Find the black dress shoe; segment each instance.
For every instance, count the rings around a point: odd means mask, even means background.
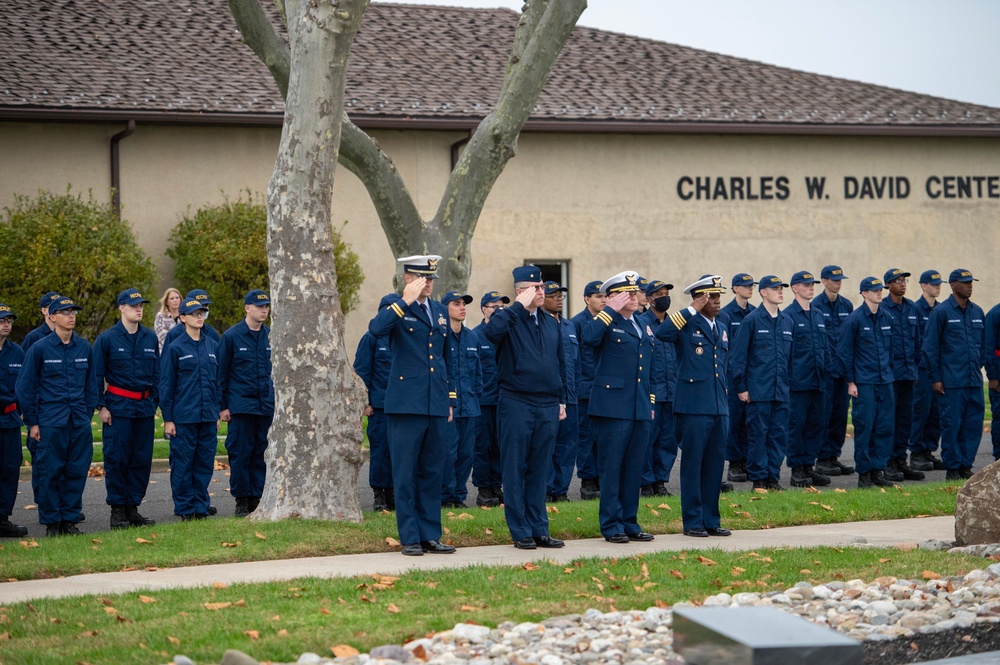
[[[565,545],[564,541],[552,538],[546,534],[545,536],[535,537],[532,539],[538,547],[547,548],[561,548]]]
[[[402,554],[405,556],[422,556],[424,551],[420,544],[412,544],[406,545],[402,548]]]
[[[217,508],[213,505],[209,505],[207,512],[208,515],[213,516],[217,514]]]
[[[421,541],[420,545],[424,553],[430,553],[447,554],[454,553],[457,549],[453,546],[444,544],[436,540],[431,540],[429,541]]]
[[[726,482],[722,482],[720,490],[721,493],[729,493],[734,491],[734,487],[732,483]]]
[[[647,542],[654,540],[654,536],[652,534],[640,531],[641,532],[627,534],[627,536],[630,541]]]
[[[85,514],[81,511],[78,518],[78,522],[82,522],[86,520],[86,518]]]
[[[10,522],[8,517],[4,516],[0,516],[0,537],[22,537],[27,536],[28,532],[27,527]]]
[[[731,531],[727,529],[719,527],[714,528],[708,528],[705,530],[709,536],[724,537],[731,535]]]
[[[630,542],[629,537],[624,533],[619,533],[609,536],[605,536],[606,541],[617,544],[626,544]]]
[[[518,549],[529,550],[533,550],[537,548],[534,538],[529,537],[514,541],[514,546]]]
[[[708,537],[708,531],[704,529],[697,528],[693,529],[684,529],[683,534],[686,536],[703,538],[701,537]]]

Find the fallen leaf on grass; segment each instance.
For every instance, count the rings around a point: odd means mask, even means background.
[[[26,548],[35,548],[41,546],[36,540],[32,539],[30,540],[25,540],[19,541],[19,545]]]
[[[733,567],[732,567],[730,572],[732,576],[737,577],[741,575],[746,569],[741,567],[735,566]]]
[[[453,519],[466,520],[475,519],[474,515],[464,512],[453,517]]]
[[[531,562],[525,562],[522,567],[526,570],[529,571],[537,570],[541,567]]]
[[[477,507],[481,510],[490,511],[492,508],[489,506],[479,506]]]
[[[241,541],[237,541],[233,543],[227,542],[223,542],[222,541],[221,546],[225,548],[235,548],[241,545]]]
[[[926,580],[936,580],[941,578],[941,575],[935,572],[928,570],[924,570],[921,574],[922,578]]]
[[[257,640],[260,636],[259,631],[255,630],[244,630],[243,634],[248,636],[250,640]]]
[[[259,532],[255,532],[255,536],[259,539],[263,540],[267,540],[267,538],[266,536]]]
[[[202,604],[204,608],[211,611],[215,611],[228,608],[232,606],[231,602],[207,602]]]
[[[450,535],[450,533],[451,533],[449,528],[445,526],[442,526],[442,533],[445,535]]]
[[[346,658],[359,655],[360,652],[355,648],[345,644],[340,644],[331,647],[331,652],[338,658]]]
[[[104,611],[109,614],[116,614],[119,612],[116,608],[108,606],[110,607],[104,607]]]
[[[400,608],[394,604],[393,603],[389,603],[387,607],[387,611],[391,613],[397,613],[401,612]]]
[[[563,573],[566,574],[571,574],[576,571],[575,570],[574,568],[567,567],[563,569]]]
[[[558,507],[554,506],[547,506],[546,509],[547,512],[556,514],[560,513]]]
[[[228,587],[228,584],[224,582],[219,581],[212,583],[212,588],[215,589],[224,589]]]
[[[103,599],[102,600],[102,604],[107,607],[113,606],[113,601],[109,599],[105,598]]]
[[[736,512],[736,516],[742,517],[746,519],[751,519],[751,515],[749,512],[745,511],[740,511]]]
[[[474,606],[462,604],[459,611],[468,612],[473,612],[480,611],[481,608]]]
[[[680,571],[676,570],[670,570],[669,573],[673,576],[678,579],[684,579],[684,576]]]
[[[156,599],[155,598],[143,595],[140,595],[139,598],[142,603],[146,604],[155,603]]]
[[[94,544],[102,544],[102,541],[98,539],[93,539],[90,541]]]
[[[290,634],[289,633],[286,629],[280,629],[277,634],[282,637],[286,637]]]
[[[650,508],[650,513],[655,516],[657,516],[660,514],[657,510]]]
[[[661,509],[668,510],[672,510],[672,509],[669,504],[664,503],[660,503],[657,507]]]
[[[387,537],[386,536],[385,541],[390,548],[400,547],[400,542],[391,537]]]
[[[764,488],[754,488],[753,491],[756,494],[767,494],[768,490]]]
[[[488,528],[484,528],[484,532],[488,535],[492,535],[493,534],[493,530],[487,527]]]
[[[152,544],[152,541],[139,537],[134,541],[140,544]]]
[[[331,611],[327,608],[323,607],[319,609],[319,612],[324,615],[331,615]]]
[[[718,563],[706,557],[699,555],[696,560],[703,565],[710,566],[716,565]]]
[[[11,640],[11,636],[9,632],[3,632],[5,633],[0,633],[0,641],[4,641]]]
[[[879,561],[879,563],[887,563],[891,561],[891,559],[889,558],[880,558]]]
[[[369,597],[368,595],[362,594],[359,599],[363,602],[374,603],[376,602],[376,598],[374,594],[373,595]]]
[[[79,637],[95,637],[98,635],[98,631],[94,630],[90,630],[92,631],[85,631],[79,634]]]
[[[833,492],[834,491],[836,493],[847,493],[847,490],[842,488],[834,488]]]
[[[932,516],[929,514],[921,514],[914,516],[917,518],[927,518]]]
[[[804,568],[799,571],[800,574],[805,575],[811,574],[812,572],[810,569]]]
[[[650,578],[649,571],[647,565],[643,562],[641,566],[642,575],[643,579],[648,579]]]
[[[810,493],[817,494],[821,493],[821,490],[817,489],[816,487],[810,486],[803,490],[802,489],[802,493]]]
[[[824,504],[820,504],[823,509],[827,510],[832,512],[834,510],[832,506]]]

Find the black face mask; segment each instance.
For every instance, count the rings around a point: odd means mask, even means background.
[[[652,304],[658,311],[665,312],[670,308],[671,301],[671,297],[669,295],[656,298],[652,300]]]

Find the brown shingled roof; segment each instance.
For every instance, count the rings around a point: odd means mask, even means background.
[[[242,42],[225,0],[45,0],[6,0],[0,31],[0,117],[31,117],[64,110],[85,119],[102,115],[141,114],[144,119],[199,114],[206,123],[222,118],[279,124],[283,103],[267,70]],[[1000,110],[794,70],[607,31],[578,27],[564,48],[529,122],[544,123],[557,132],[561,127],[628,125],[635,131],[652,128],[777,126],[822,131],[824,127],[914,130],[935,128],[999,129]],[[372,4],[353,48],[346,99],[349,114],[361,125],[398,126],[433,121],[471,127],[488,113],[497,98],[519,15],[506,9],[467,9],[408,5]]]

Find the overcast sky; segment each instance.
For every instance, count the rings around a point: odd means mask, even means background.
[[[1000,0],[591,0],[578,24],[631,34],[808,71],[958,100],[1000,107]],[[523,3],[519,0],[393,0],[406,3],[475,7],[506,7],[519,11]]]

